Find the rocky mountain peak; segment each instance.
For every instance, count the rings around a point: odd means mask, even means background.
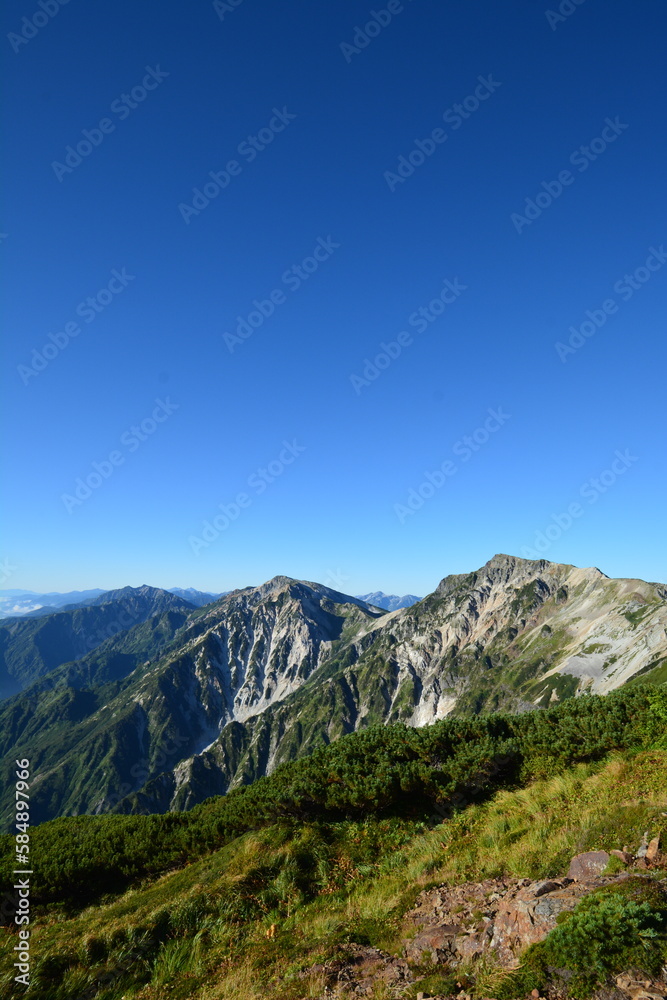
[[[283,589],[298,581],[294,578],[283,575],[276,575],[264,584],[261,586],[274,589]]]
[[[484,575],[492,581],[501,581],[506,582],[513,578],[527,579],[551,571],[552,567],[557,569],[570,568],[557,563],[552,563],[545,559],[531,560],[506,554],[500,553],[495,555],[478,571],[478,575]]]
[[[150,628],[129,628],[126,648],[121,632],[97,659],[84,659],[76,677],[108,677],[143,650],[139,667],[111,702],[96,710],[93,701],[76,733],[81,758],[98,753],[100,727],[112,740],[134,740],[127,761],[159,750],[165,724],[182,739],[166,771],[163,764],[153,766],[141,800],[157,809],[185,808],[206,797],[269,773],[280,763],[355,730],[398,721],[418,727],[454,714],[545,708],[578,694],[611,692],[639,674],[646,680],[663,670],[667,659],[667,588],[636,580],[611,580],[594,568],[582,569],[541,559],[530,560],[499,553],[474,572],[444,577],[436,591],[411,607],[387,611],[319,584],[279,575],[258,586],[236,590],[200,611],[162,590],[159,599],[139,608],[138,587],[125,597],[122,622],[115,604],[73,612],[73,641],[79,638],[81,616],[96,614],[95,629],[118,630],[151,619]],[[100,800],[99,779],[92,772],[83,790],[76,784],[48,809],[84,811]],[[61,767],[62,741],[46,699],[30,732],[50,741],[51,767]],[[25,660],[25,636],[7,635],[4,659]],[[67,616],[55,615],[30,625],[35,631]],[[139,782],[119,773],[116,780],[138,792]],[[41,643],[41,635],[30,635],[31,648]]]
[[[445,596],[465,582],[469,583],[472,588],[504,587],[508,585],[519,588],[534,580],[542,579],[549,582],[550,588],[557,580],[559,584],[572,575],[578,581],[597,581],[610,579],[596,567],[579,569],[569,564],[562,564],[544,559],[532,560],[501,553],[497,553],[479,569],[468,574],[451,575],[444,578],[437,587],[436,592],[439,596]]]
[[[465,574],[452,574],[443,578],[436,589],[436,595],[445,596],[465,582],[473,586],[481,584],[504,584],[512,581],[521,582],[545,572],[547,568],[559,564],[552,564],[545,560],[529,560],[505,554],[501,553],[495,555],[478,570]]]

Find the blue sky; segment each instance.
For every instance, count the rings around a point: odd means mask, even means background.
[[[610,575],[667,580],[664,522],[664,321],[667,284],[663,49],[667,13],[660,5],[598,0],[557,4],[416,0],[376,4],[245,0],[232,4],[106,5],[26,1],[5,12],[5,200],[2,218],[4,273],[5,526],[1,586],[48,590],[144,584],[224,590],[284,574],[327,583],[345,591],[429,592],[446,573],[472,570],[500,551],[598,567]]]

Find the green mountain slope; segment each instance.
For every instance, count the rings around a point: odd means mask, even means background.
[[[190,612],[186,618],[162,615],[136,627],[77,663],[63,665],[27,691],[0,706],[0,726],[5,774],[9,774],[14,758],[28,752],[38,775],[32,791],[32,807],[38,822],[55,815],[110,811],[127,794],[142,787],[146,781],[204,749],[235,714],[250,715],[302,684],[348,630],[382,615],[354,598],[346,598],[320,586],[309,587],[279,578],[260,588],[236,592],[207,607]],[[7,783],[1,803],[6,816],[11,809],[11,787]]]
[[[245,788],[180,814],[62,818],[33,829],[31,847],[40,860],[33,877],[32,982],[24,996],[44,1000],[140,1000],[213,1000],[301,1000],[324,997],[341,969],[351,992],[369,969],[377,969],[374,997],[416,996],[417,990],[453,997],[463,981],[474,996],[523,997],[533,987],[551,989],[536,959],[520,981],[483,961],[452,969],[443,962],[405,962],[405,949],[414,936],[413,908],[421,891],[434,886],[461,886],[461,899],[487,897],[501,880],[562,878],[573,853],[637,843],[646,829],[659,836],[667,809],[667,696],[664,689],[637,686],[603,697],[582,697],[540,713],[443,721],[421,729],[392,725],[354,734]],[[628,970],[649,974],[667,958],[663,896],[658,881],[666,873],[659,868],[642,874],[647,922],[659,929],[654,937],[634,938],[630,929],[618,943],[607,936],[606,963],[591,985]],[[0,929],[0,997],[14,997],[14,934]],[[14,864],[12,838],[0,838],[0,871],[6,885]],[[406,978],[389,992],[384,975],[392,963],[403,962]],[[477,911],[467,932],[474,932],[483,915]]]
[[[111,637],[122,633],[152,616],[171,609],[175,611],[191,610],[193,605],[179,597],[157,588],[143,587],[107,592],[94,602],[68,610],[55,611],[37,618],[6,618],[0,625],[0,698],[6,698],[18,692],[63,663],[81,658],[99,646]]]
[[[599,571],[498,555],[477,572],[445,578],[435,592],[411,607],[387,613],[322,586],[278,577],[262,586],[234,592],[177,620],[150,619],[77,663],[60,667],[30,690],[0,706],[0,727],[6,761],[32,754],[39,764],[33,804],[38,819],[89,812],[149,812],[182,809],[270,773],[279,764],[307,754],[347,733],[398,721],[416,727],[451,716],[464,717],[490,711],[532,711],[587,692],[605,693],[640,677],[659,681],[667,665],[667,587],[636,580],[610,580]]]

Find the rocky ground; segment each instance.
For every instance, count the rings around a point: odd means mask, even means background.
[[[418,989],[425,965],[441,972],[461,970],[455,992],[432,1000],[493,1000],[481,997],[466,973],[481,959],[488,959],[501,970],[517,969],[527,946],[542,941],[556,925],[559,913],[570,910],[589,892],[634,876],[660,881],[666,886],[667,855],[660,853],[658,840],[645,837],[635,855],[627,848],[613,852],[628,868],[617,874],[603,875],[611,856],[602,850],[573,857],[566,877],[538,881],[505,877],[451,886],[445,884],[422,893],[405,917],[403,946],[398,956],[357,944],[347,945],[345,957],[307,970],[322,975],[328,984],[320,1000],[372,996],[382,984],[389,997],[407,997],[425,1000],[432,995]],[[629,969],[596,993],[593,1000],[667,1000],[667,977],[651,979]],[[567,993],[555,987],[544,992],[540,1000],[565,1000]],[[537,1000],[541,996],[534,990],[527,1000]]]

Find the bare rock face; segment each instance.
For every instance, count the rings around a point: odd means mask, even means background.
[[[529,946],[543,940],[556,925],[559,914],[573,909],[582,897],[592,890],[591,884],[566,878],[556,882],[546,883],[553,887],[544,892],[542,883],[532,883],[520,887],[514,892],[510,892],[500,901],[494,922],[491,946],[503,967],[510,968],[517,964],[520,954]]]
[[[596,851],[586,852],[575,856],[571,861],[568,872],[568,878],[578,881],[594,878],[602,873],[606,867],[610,859],[610,855],[605,851]]]
[[[410,986],[419,986],[424,966],[456,969],[487,956],[504,969],[511,970],[520,966],[526,948],[543,940],[556,925],[560,914],[572,910],[580,900],[595,889],[616,884],[633,875],[623,874],[575,879],[567,877],[536,881],[506,877],[452,886],[445,885],[423,892],[405,918],[408,930],[401,956],[392,955],[376,948],[355,944],[346,945],[342,957],[313,967],[298,975],[303,979],[316,972],[328,985],[319,1000],[369,997],[380,983],[389,996],[401,997]],[[667,1000],[667,986],[663,979],[638,979],[629,971],[617,977],[614,988],[604,987],[594,994],[593,1000]],[[545,996],[552,1000],[562,997],[561,989],[548,987]],[[471,980],[460,970],[461,986],[471,985]],[[455,1000],[472,1000],[464,989]],[[431,1000],[448,1000],[444,996]]]
[[[570,877],[535,882],[528,879],[489,879],[482,882],[451,887],[445,886],[422,893],[406,920],[415,926],[416,934],[405,943],[405,957],[409,961],[421,964],[430,960],[440,964],[445,963],[454,966],[490,953],[506,969],[517,968],[521,955],[527,947],[544,939],[556,925],[559,914],[573,909],[581,899],[595,889],[628,878],[626,874],[600,877],[598,873],[585,879],[583,863],[576,881]],[[590,852],[597,855],[606,852]]]
[[[490,947],[490,936],[487,930],[492,930],[492,921],[497,911],[498,902],[513,885],[519,884],[516,879],[489,879],[478,883],[435,889],[421,894],[415,907],[407,916],[407,921],[415,926],[416,934],[405,946],[406,959],[420,964],[430,959],[438,963],[458,964],[466,958],[482,954]]]

